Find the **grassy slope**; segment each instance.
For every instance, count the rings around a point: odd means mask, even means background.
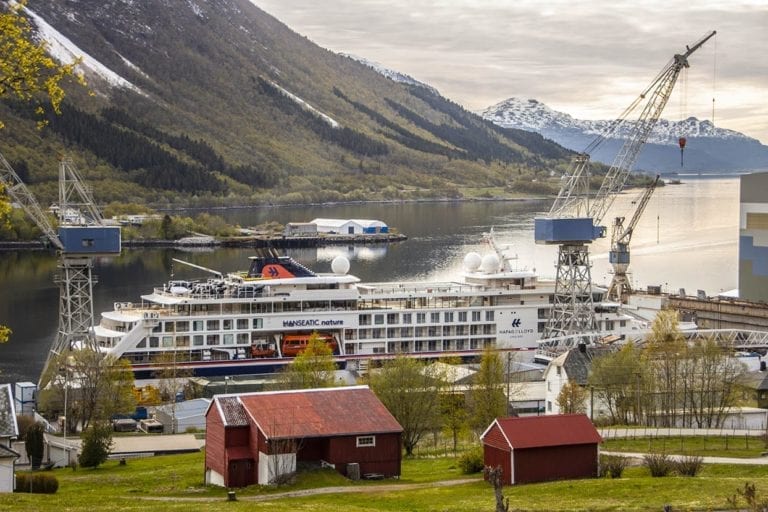
[[[0,495],[0,509],[10,512],[33,510],[42,512],[140,510],[245,510],[293,511],[310,510],[318,512],[359,511],[433,511],[437,512],[494,510],[493,490],[476,476],[468,479],[468,483],[451,486],[429,485],[433,482],[462,478],[452,458],[404,460],[402,478],[398,481],[351,483],[332,472],[326,471],[305,475],[293,486],[274,489],[252,488],[237,490],[238,502],[226,503],[225,489],[203,486],[203,453],[187,455],[155,457],[141,460],[129,460],[125,467],[112,460],[97,470],[54,470],[61,486],[54,496],[21,494]],[[727,497],[731,496],[748,481],[756,483],[759,495],[768,494],[768,473],[763,466],[708,466],[700,476],[693,478],[677,477],[651,478],[644,468],[630,468],[621,479],[594,479],[525,485],[503,490],[512,510],[649,510],[658,511],[667,503],[677,510],[728,509]],[[366,491],[268,499],[269,495],[318,487],[346,487]],[[386,490],[392,484],[414,484],[411,490]]]

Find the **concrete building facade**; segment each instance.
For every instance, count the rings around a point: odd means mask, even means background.
[[[768,302],[768,172],[745,175],[741,177],[740,190],[739,252],[739,294],[740,298],[752,301],[761,301]]]

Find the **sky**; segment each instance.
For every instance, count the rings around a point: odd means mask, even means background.
[[[662,117],[676,121],[692,116],[712,121],[719,127],[735,130],[768,143],[768,0],[386,0],[252,0],[256,5],[324,48],[365,58],[411,76],[438,89],[441,94],[471,110],[477,111],[511,97],[531,98],[580,119],[609,119],[617,117],[651,82],[676,53],[681,53],[714,29],[718,34],[688,58],[691,67],[681,76]]]

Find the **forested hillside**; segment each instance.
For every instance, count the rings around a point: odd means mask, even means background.
[[[534,178],[564,169],[570,152],[534,133],[498,127],[425,87],[394,82],[355,60],[322,49],[245,0],[194,1],[152,0],[133,2],[122,0],[29,0],[28,8],[53,28],[40,31],[45,38],[67,38],[82,56],[89,90],[70,83],[61,115],[50,117],[48,126],[38,132],[34,113],[20,104],[0,103],[0,116],[8,125],[0,135],[0,149],[14,165],[23,169],[29,184],[42,203],[55,200],[56,161],[63,152],[72,155],[94,189],[98,202],[131,201],[162,205],[204,205],[508,195],[550,190]]]

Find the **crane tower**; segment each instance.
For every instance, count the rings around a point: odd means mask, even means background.
[[[681,71],[689,66],[688,57],[717,33],[712,31],[680,54],[676,54],[651,83],[614,123],[582,152],[575,156],[564,179],[562,187],[547,216],[535,219],[535,243],[558,246],[557,271],[552,313],[542,336],[548,338],[595,331],[595,320],[588,243],[606,236],[606,227],[601,224],[603,217],[612,204],[616,194],[621,191],[642,147],[665,107]],[[627,125],[630,131],[594,197],[590,199],[590,154],[621,126],[626,125],[629,114],[639,107],[643,106],[637,120]]]
[[[41,376],[40,386],[44,386],[48,368],[53,357],[76,347],[96,349],[92,331],[94,325],[92,291],[95,278],[92,271],[95,256],[119,254],[121,250],[120,227],[106,225],[88,190],[71,160],[62,158],[59,165],[59,203],[58,211],[59,227],[55,229],[32,194],[4,157],[0,153],[0,181],[7,193],[28,215],[58,252],[57,274],[53,280],[59,284],[59,319],[57,335],[48,354]]]
[[[636,204],[635,210],[628,224],[624,226],[625,216],[615,217],[611,237],[611,248],[609,252],[609,261],[613,269],[613,276],[606,295],[609,300],[624,302],[632,290],[627,274],[630,261],[630,253],[629,246],[635,228],[659,182],[658,174],[643,192]]]

